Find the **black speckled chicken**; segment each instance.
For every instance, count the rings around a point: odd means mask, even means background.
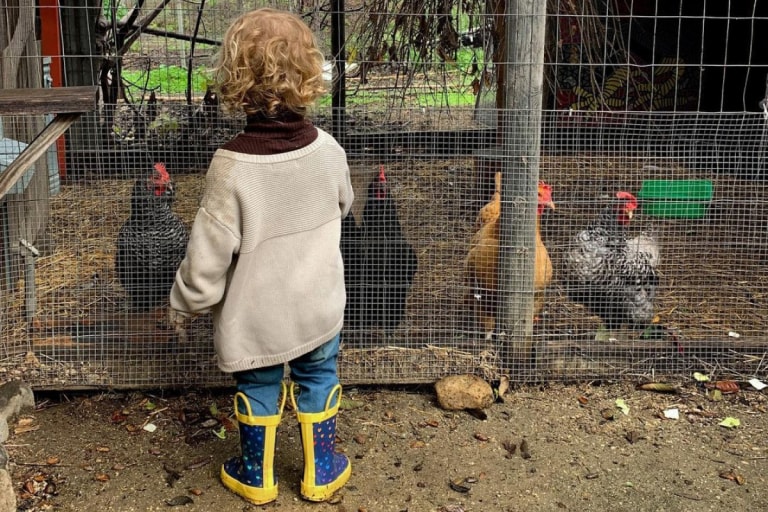
[[[598,333],[597,339],[605,339],[617,328],[627,327],[644,329],[653,321],[655,296],[659,281],[657,269],[660,258],[660,251],[656,241],[652,236],[642,235],[632,238],[627,237],[626,230],[638,206],[638,201],[631,193],[622,191],[616,193],[610,204],[605,207],[591,224],[575,236],[573,245],[567,255],[566,265],[568,293],[571,299],[582,304],[601,319],[604,325]]]
[[[119,230],[115,263],[118,279],[125,290],[130,301],[131,308],[138,311],[147,311],[166,305],[176,272],[185,255],[189,236],[187,226],[172,212],[171,207],[175,193],[174,185],[163,163],[155,163],[151,174],[137,180],[132,188],[130,217]]]

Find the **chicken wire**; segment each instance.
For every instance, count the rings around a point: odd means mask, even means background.
[[[515,16],[498,16],[495,3],[389,3],[382,1],[346,4],[345,104],[333,110],[330,99],[322,101],[313,116],[317,125],[335,133],[347,151],[356,198],[343,242],[350,308],[342,337],[340,372],[345,383],[417,383],[462,371],[526,381],[629,377],[700,372],[764,376],[768,293],[765,191],[766,118],[760,103],[766,95],[766,43],[756,36],[768,21],[759,2],[645,2],[641,1],[547,2],[540,156],[515,145],[531,133],[501,138],[498,120],[521,113],[499,107],[499,71],[506,63],[502,49],[503,22]],[[232,382],[216,368],[210,317],[195,317],[182,344],[164,317],[164,309],[136,311],[116,272],[117,235],[129,216],[132,187],[163,161],[175,186],[172,210],[189,227],[200,201],[206,165],[215,149],[242,129],[243,120],[225,115],[203,82],[187,90],[187,71],[208,65],[228,24],[245,6],[240,2],[167,2],[139,35],[125,29],[131,4],[105,2],[99,18],[83,7],[60,9],[64,45],[78,47],[69,27],[78,27],[91,52],[79,50],[60,79],[65,84],[97,83],[101,90],[98,112],[84,115],[69,131],[65,150],[59,145],[33,171],[48,176],[47,192],[17,189],[0,200],[3,268],[0,337],[0,379],[22,378],[39,388],[218,386]],[[620,189],[638,196],[655,183],[662,183],[661,197],[644,197],[626,233],[653,235],[661,250],[653,318],[645,325],[601,335],[601,317],[574,300],[567,265],[575,240]],[[538,164],[538,177],[551,187],[554,206],[534,217],[535,197],[502,196],[502,222],[516,222],[507,212],[518,207],[536,219],[553,275],[541,295],[533,257],[528,275],[489,275],[499,290],[488,290],[468,268],[467,256],[478,244],[479,212],[493,198],[495,173],[511,155],[521,153]],[[339,3],[270,3],[300,13],[315,31],[328,61],[332,63],[331,20]],[[528,336],[511,335],[504,305],[539,300]],[[499,244],[505,259],[536,252],[535,238],[522,245]],[[3,137],[14,138],[25,117],[3,116]],[[392,208],[379,208],[374,185],[384,176]],[[23,243],[18,235],[36,215],[46,226]],[[157,6],[141,4],[137,25]],[[495,321],[491,332],[480,318],[487,310]],[[42,60],[37,55],[20,58],[34,66]],[[16,14],[10,6],[3,12],[12,22]],[[702,183],[713,195],[700,195]]]

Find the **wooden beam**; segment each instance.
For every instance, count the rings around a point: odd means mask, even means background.
[[[97,86],[79,86],[77,87],[42,88],[5,89],[0,89],[0,115],[7,116],[22,116],[79,112],[90,112],[96,109]]]
[[[0,198],[3,198],[7,193],[21,177],[27,169],[37,161],[58,138],[65,133],[72,123],[80,117],[81,113],[66,113],[59,115],[41,131],[38,135],[16,158],[3,172],[0,176]]]

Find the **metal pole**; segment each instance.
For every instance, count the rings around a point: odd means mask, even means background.
[[[331,5],[332,14],[331,19],[331,51],[336,71],[332,87],[332,133],[341,145],[345,147],[346,131],[346,120],[345,111],[346,107],[345,86],[346,55],[345,50],[345,7],[344,0],[332,0]]]
[[[539,172],[546,10],[546,3],[542,0],[507,0],[505,36],[504,94],[500,128],[501,150],[504,155],[502,166],[503,171],[500,258],[500,279],[501,301],[499,315],[502,331],[508,336],[503,340],[502,353],[519,378],[524,379],[528,370],[533,370],[533,311],[536,213]]]

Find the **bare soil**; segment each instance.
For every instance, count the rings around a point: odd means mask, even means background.
[[[37,396],[38,408],[11,425],[12,434],[7,444],[20,511],[67,510],[136,511],[164,510],[177,506],[184,510],[443,511],[657,511],[762,510],[768,498],[767,395],[741,382],[739,392],[720,395],[692,381],[676,385],[676,393],[660,393],[636,389],[636,383],[528,386],[512,389],[486,411],[486,420],[465,411],[451,412],[438,409],[431,386],[395,389],[347,388],[338,428],[339,446],[353,461],[353,477],[329,504],[312,504],[299,498],[301,454],[295,416],[288,410],[279,429],[276,468],[281,483],[278,501],[264,506],[252,506],[223,488],[218,479],[219,464],[238,451],[238,433],[232,422],[231,390],[184,392],[143,392]],[[718,424],[727,417],[739,418],[740,426],[728,429]],[[664,418],[664,410],[678,408],[679,420]],[[623,399],[629,409],[624,415],[615,400]]]

